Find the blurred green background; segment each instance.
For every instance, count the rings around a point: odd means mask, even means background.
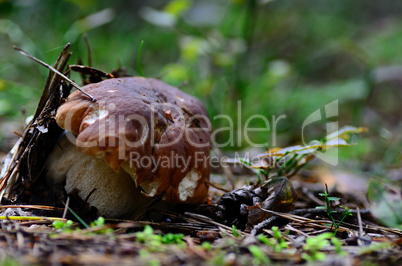
[[[158,77],[174,86],[187,82],[181,89],[200,98],[206,105],[211,116],[214,129],[231,126],[226,119],[213,118],[217,115],[227,115],[233,118],[233,128],[243,127],[247,119],[256,114],[271,118],[286,115],[277,125],[276,143],[273,143],[272,127],[270,132],[248,132],[253,143],[267,143],[267,147],[300,144],[302,124],[309,114],[335,100],[339,100],[339,115],[331,119],[342,125],[366,126],[370,131],[356,140],[360,145],[340,151],[344,166],[393,179],[401,178],[402,59],[402,2],[393,0],[369,1],[330,0],[326,1],[214,0],[131,1],[59,0],[37,1],[33,0],[0,1],[0,146],[5,153],[12,144],[13,130],[23,127],[21,109],[28,115],[34,111],[48,72],[45,68],[14,51],[11,45],[17,45],[41,60],[53,64],[63,46],[69,41],[72,45],[73,56],[70,63],[74,65],[79,57],[88,65],[86,44],[82,36],[85,32],[90,40],[94,67],[107,71],[124,66],[130,75],[138,75],[137,54],[142,40],[141,66],[146,77]],[[323,138],[326,134],[326,119],[307,127],[308,139]],[[216,142],[225,143],[230,136],[228,130],[216,133]],[[241,135],[242,142],[225,148],[235,150],[248,147]],[[265,127],[263,119],[253,119],[248,126]],[[80,81],[79,75],[73,74],[72,79]],[[240,100],[241,112],[237,111]]]

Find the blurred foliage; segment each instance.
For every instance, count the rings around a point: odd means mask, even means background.
[[[396,184],[387,184],[380,181],[376,179],[371,179],[369,183],[368,198],[371,203],[371,210],[374,216],[378,219],[384,224],[390,227],[402,229],[402,195],[401,191]]]
[[[341,152],[341,158],[355,158],[360,169],[380,169],[400,165],[400,150],[396,149],[401,141],[401,106],[402,94],[399,89],[402,73],[402,54],[399,49],[402,45],[402,2],[391,0],[380,1],[316,0],[293,1],[247,0],[205,0],[135,1],[53,0],[45,1],[23,0],[1,0],[0,5],[0,122],[9,121],[20,115],[21,107],[26,107],[28,115],[33,112],[47,75],[47,70],[13,51],[12,44],[17,45],[45,62],[53,63],[64,44],[70,41],[73,53],[71,64],[80,58],[88,65],[88,54],[82,34],[87,33],[91,44],[94,67],[108,71],[125,65],[129,74],[137,75],[137,53],[142,39],[141,66],[146,77],[158,77],[174,86],[189,82],[181,89],[200,98],[207,106],[215,129],[231,126],[236,129],[245,125],[247,119],[257,114],[268,118],[271,126],[269,130],[247,132],[254,143],[266,143],[269,147],[287,145],[300,142],[302,123],[311,113],[335,100],[339,100],[339,115],[310,125],[307,131],[309,140],[325,135],[326,123],[339,120],[339,126],[347,124],[369,127],[369,134],[359,148]],[[236,149],[247,146],[241,131],[235,130],[234,138],[242,140],[229,148]],[[249,127],[267,127],[266,121],[257,117],[249,121]],[[231,136],[226,130],[216,133],[216,142],[223,143]],[[233,118],[233,125],[226,119],[214,116],[224,114]],[[271,118],[278,119],[282,114],[286,117],[277,121],[275,130]],[[11,132],[1,131],[0,143]],[[79,81],[79,75],[73,74],[72,78]],[[385,163],[377,163],[386,157]],[[355,160],[346,160],[347,165]]]

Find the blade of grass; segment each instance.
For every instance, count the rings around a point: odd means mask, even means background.
[[[77,213],[75,213],[69,206],[68,209],[75,217],[85,228],[89,229],[91,227],[80,218]]]
[[[143,45],[144,41],[142,40],[140,44],[139,50],[137,56],[137,69],[140,76],[144,76],[141,65],[141,61],[140,58]]]

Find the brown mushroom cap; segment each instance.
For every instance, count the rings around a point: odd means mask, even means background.
[[[158,80],[139,77],[109,79],[98,83],[87,85],[81,88],[98,100],[93,102],[79,91],[72,93],[65,104],[60,107],[57,113],[56,120],[60,127],[70,131],[76,136],[76,145],[83,153],[100,158],[104,158],[111,168],[117,171],[122,168],[129,173],[137,185],[141,186],[147,196],[153,197],[165,193],[165,200],[177,203],[200,203],[205,201],[207,196],[210,170],[209,159],[211,139],[210,121],[205,108],[199,100],[181,91]]]

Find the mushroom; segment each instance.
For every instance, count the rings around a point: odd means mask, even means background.
[[[55,183],[66,180],[66,192],[70,193],[75,190],[82,199],[87,199],[88,204],[98,209],[98,214],[110,217],[126,217],[138,212],[150,198],[161,196],[164,202],[184,204],[194,204],[206,202],[210,170],[209,159],[211,140],[211,131],[209,118],[205,108],[199,100],[173,87],[155,79],[136,77],[106,79],[102,82],[86,85],[82,89],[97,99],[96,103],[79,91],[74,91],[57,111],[56,120],[59,126],[66,130],[66,134],[48,158],[47,165],[47,177]]]
[[[136,187],[129,174],[122,170],[116,172],[107,165],[104,160],[87,155],[83,153],[63,134],[58,143],[51,153],[47,162],[47,179],[53,183],[61,183],[66,180],[65,190],[68,194],[77,193],[79,197],[85,201],[88,197],[88,204],[97,208],[99,215],[114,218],[128,218],[143,211],[141,207],[146,205],[147,201],[145,197],[141,193],[140,188]]]

